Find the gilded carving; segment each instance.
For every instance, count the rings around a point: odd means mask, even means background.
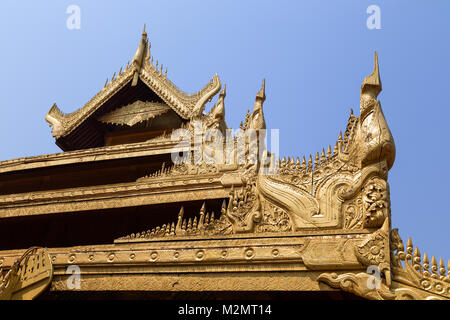
[[[450,299],[450,280],[443,261],[420,253],[409,240],[405,249],[396,229],[390,231],[390,203],[388,173],[395,160],[395,144],[377,97],[381,90],[378,59],[375,53],[374,72],[363,80],[361,89],[359,118],[351,110],[344,133],[340,132],[336,142],[309,156],[276,158],[264,145],[266,122],[262,108],[266,98],[265,79],[256,95],[252,113],[248,111],[240,127],[241,131],[222,152],[235,163],[227,164],[210,162],[216,151],[212,140],[202,137],[210,128],[226,133],[225,108],[226,88],[217,75],[201,90],[194,94],[185,94],[170,81],[158,61],[154,64],[145,27],[139,45],[130,64],[107,81],[103,89],[84,106],[73,113],[64,114],[55,104],[46,115],[56,139],[64,138],[91,117],[101,122],[130,127],[172,111],[182,118],[180,128],[156,130],[147,142],[71,151],[65,153],[0,162],[0,172],[7,172],[119,159],[159,156],[160,162],[178,146],[178,141],[171,141],[173,129],[185,129],[195,138],[202,136],[201,150],[193,150],[191,142],[186,146],[194,157],[191,163],[164,164],[155,172],[154,162],[145,176],[127,182],[0,195],[0,214],[4,217],[125,208],[177,202],[181,204],[178,216],[173,212],[157,213],[171,215],[164,224],[121,237],[111,244],[51,249],[51,261],[46,249],[31,249],[15,264],[12,259],[20,256],[18,251],[1,255],[0,264],[9,271],[0,281],[0,298],[32,298],[41,292],[52,279],[53,267],[57,268],[58,279],[53,281],[52,290],[66,290],[64,269],[69,265],[78,264],[89,269],[89,276],[82,280],[96,290],[135,289],[150,279],[166,279],[152,282],[165,290],[178,290],[179,281],[184,283],[183,290],[201,289],[218,290],[217,278],[226,279],[227,288],[255,291],[257,274],[270,273],[265,280],[274,277],[271,288],[297,290],[307,282],[310,290],[322,290],[324,284],[370,299]],[[164,102],[140,101],[131,96],[129,102],[120,102],[107,112],[100,108],[126,86],[137,87],[139,80]],[[250,129],[258,133],[257,139],[244,138],[244,151],[234,155],[241,134]],[[197,214],[183,210],[189,201],[205,201]],[[363,271],[375,265],[381,273],[379,284],[373,287],[373,275]],[[214,201],[223,200],[219,213],[206,207],[206,200]],[[206,103],[219,93],[217,101],[207,114],[203,113]],[[139,283],[125,287],[119,282],[131,278]],[[201,272],[203,281],[185,280]],[[30,294],[16,290],[19,285],[32,289]],[[292,276],[287,283],[282,277],[289,272]],[[246,272],[252,272],[251,281],[245,280]],[[212,274],[208,287],[201,285]],[[256,144],[258,153],[249,152]],[[104,280],[114,277],[114,284]]]
[[[292,226],[291,221],[289,217],[285,211],[269,202],[265,201],[263,204],[264,208],[261,221],[257,225],[255,232],[285,232],[292,231]]]
[[[366,273],[347,273],[338,275],[337,273],[324,273],[319,276],[317,280],[325,283],[334,288],[336,288],[355,294],[360,297],[372,300],[447,300],[443,297],[431,294],[422,291],[415,288],[407,287],[400,287],[391,289],[383,283],[375,284],[374,283],[373,275]]]
[[[363,224],[364,218],[362,207],[362,200],[359,198],[354,201],[348,203],[348,204],[344,205],[344,212],[345,216],[344,227],[346,229],[359,229],[363,228]]]
[[[389,234],[389,224],[388,219],[385,219],[383,226],[379,229],[370,235],[370,237],[365,240],[360,244],[355,247],[355,252],[358,259],[363,265],[367,266],[374,265],[378,267],[379,271],[385,274],[386,278],[386,283],[389,288],[391,282],[390,259]]]
[[[389,194],[388,190],[388,186],[386,180],[375,177],[369,180],[363,190],[362,200],[363,204],[365,218],[364,221],[364,227],[377,227],[381,226],[388,216],[390,208]]]
[[[396,228],[391,231],[391,253],[392,261],[393,279],[401,283],[419,288],[433,294],[443,296],[450,300],[450,278],[446,269],[442,258],[437,262],[436,257],[432,255],[431,262],[426,252],[422,257],[418,247],[414,248],[410,237],[407,242],[406,251]],[[450,259],[447,267],[450,268]]]
[[[256,186],[253,184],[248,184],[239,190],[232,189],[227,210],[227,217],[232,223],[234,233],[239,233],[254,232],[256,224],[260,222],[262,218],[261,201],[256,191]]]
[[[214,235],[222,235],[231,234],[232,232],[231,224],[225,216],[226,212],[225,202],[224,201],[220,215],[217,219],[214,212],[205,212],[205,202],[201,207],[199,215],[193,218],[185,219],[184,216],[184,208],[181,206],[177,221],[159,226],[150,230],[129,235],[118,239],[118,240],[143,239],[162,237],[183,236]]]
[[[167,78],[167,74],[162,74],[162,68],[158,71],[158,63],[153,67],[153,59],[150,54],[150,45],[147,38],[147,34],[144,29],[140,43],[131,64],[126,67],[123,72],[119,72],[117,76],[110,81],[106,83],[104,88],[88,102],[82,107],[76,111],[69,114],[65,114],[54,104],[47,114],[45,119],[52,127],[52,133],[55,138],[59,138],[67,135],[71,132],[88,117],[94,113],[106,101],[110,98],[122,88],[129,83],[136,84],[138,77],[165,102],[171,108],[184,119],[189,119],[201,115],[206,103],[211,100],[214,95],[218,93],[221,87],[221,83],[219,78],[216,74],[211,81],[201,90],[193,94],[187,94],[179,89]]]
[[[153,102],[145,101],[141,101],[139,100],[127,105],[119,108],[99,117],[98,120],[102,122],[114,124],[119,125],[123,125],[132,126],[138,123],[154,118],[167,112],[171,109],[165,104]]]
[[[51,281],[53,273],[53,268],[47,249],[35,247],[32,247],[25,252],[20,258],[16,260],[7,273],[3,276],[0,268],[0,300],[31,300],[40,294],[48,286]]]

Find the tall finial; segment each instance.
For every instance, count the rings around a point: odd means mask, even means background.
[[[226,95],[226,84],[224,84],[223,88],[219,95],[220,98],[220,96],[225,97]]]
[[[256,98],[256,99],[260,99],[264,102],[266,98],[265,93],[265,79],[262,80],[262,85],[260,91],[257,93]]]
[[[265,93],[265,79],[263,79],[262,84],[260,91],[256,94],[253,112],[251,116],[250,124],[249,128],[257,130],[261,129],[265,129],[266,127],[263,111],[263,104],[266,98]]]
[[[361,94],[367,94],[373,97],[374,98],[376,98],[381,91],[382,89],[382,85],[380,77],[378,60],[378,56],[376,51],[375,50],[374,57],[374,69],[372,73],[364,79],[364,80],[361,87]]]
[[[148,56],[148,43],[147,34],[145,30],[145,25],[144,23],[144,28],[142,34],[141,40],[132,61],[132,65],[135,65],[136,69],[135,74],[134,72],[133,80],[131,85],[133,86],[137,85],[138,80],[139,76],[139,72],[144,63],[144,59]]]

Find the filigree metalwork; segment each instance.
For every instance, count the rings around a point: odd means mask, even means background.
[[[154,118],[163,114],[169,111],[171,109],[165,104],[159,103],[146,101],[146,102],[138,100],[128,105],[119,108],[99,117],[98,120],[102,122],[111,124],[132,126],[141,122]]]
[[[398,229],[391,230],[391,251],[393,276],[394,280],[426,291],[432,294],[443,296],[450,299],[450,277],[445,267],[443,259],[441,257],[438,264],[436,257],[432,255],[430,269],[430,261],[426,252],[422,257],[418,247],[414,248],[411,238],[408,239],[405,253],[403,242],[398,233]],[[447,267],[450,271],[450,259]]]

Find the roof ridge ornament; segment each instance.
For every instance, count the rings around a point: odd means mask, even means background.
[[[371,97],[376,99],[378,95],[382,90],[382,85],[379,71],[378,56],[376,50],[374,53],[374,69],[372,73],[364,79],[364,80],[361,87],[361,95],[366,94],[371,96]]]
[[[148,41],[147,34],[145,30],[145,23],[144,25],[141,40],[138,47],[136,52],[132,60],[132,65],[134,65],[136,69],[134,73],[132,82],[131,86],[136,86],[139,78],[139,75],[140,71],[144,64],[145,59],[150,57],[150,48],[151,46]]]
[[[259,92],[258,93],[257,92],[256,99],[260,99],[264,102],[266,98],[265,93],[265,79],[263,79],[262,82],[261,88]]]
[[[369,76],[365,77],[361,86],[360,101],[360,116],[363,120],[373,109],[376,103],[378,95],[382,91],[382,87],[379,70],[378,57],[376,50],[374,53],[374,67],[373,71]]]
[[[254,108],[253,107],[253,112],[250,119],[249,128],[257,130],[262,129],[266,129],[266,125],[264,117],[263,108],[263,104],[266,98],[265,91],[265,79],[263,79],[260,91],[256,94]]]

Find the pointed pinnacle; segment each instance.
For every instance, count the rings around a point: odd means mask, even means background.
[[[184,214],[184,208],[183,205],[180,209],[178,217],[180,219],[182,219]]]
[[[374,69],[372,73],[364,79],[364,80],[361,87],[361,94],[365,93],[370,91],[375,97],[376,98],[381,91],[382,90],[382,86],[380,77],[377,52],[375,50],[374,55]]]
[[[294,157],[292,157],[289,162],[289,169],[293,170],[294,168],[295,170],[295,166]]]
[[[222,91],[220,92],[219,97],[221,96],[225,97],[226,95],[226,84],[224,84],[223,87]]]
[[[431,264],[433,268],[434,266],[437,270],[437,262],[435,256],[432,256]]]
[[[424,266],[430,264],[429,263],[429,259],[427,253],[424,253],[423,256],[423,262],[424,268],[427,268]]]
[[[416,247],[414,251],[414,256],[416,261],[417,258],[417,262],[420,262],[420,258],[421,256],[420,251],[418,247]]]
[[[308,165],[308,169],[311,169],[312,167],[312,155],[309,156],[308,164],[306,165]]]
[[[317,151],[315,158],[314,163],[316,166],[319,165],[319,154]]]
[[[259,99],[260,99],[264,101],[266,99],[265,90],[265,79],[263,79],[262,82],[261,88],[259,92],[257,93],[256,98]]]
[[[439,272],[442,277],[445,276],[446,272],[445,265],[442,258],[440,258],[439,263]]]
[[[195,216],[193,222],[193,226],[194,228],[197,227],[197,216]]]
[[[407,251],[409,248],[412,252],[413,244],[411,238],[409,237],[407,241]]]

